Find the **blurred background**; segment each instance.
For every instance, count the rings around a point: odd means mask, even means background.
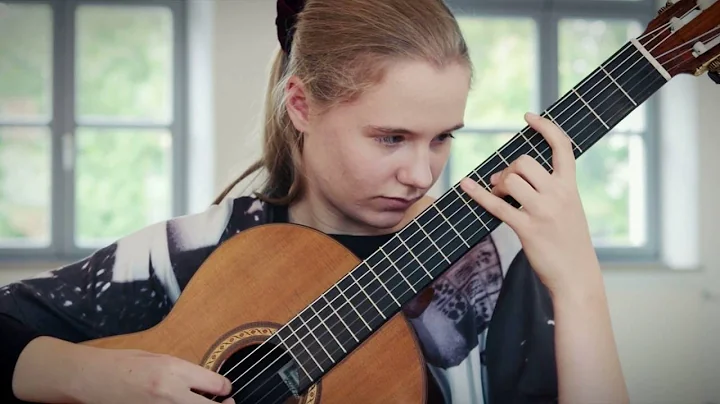
[[[270,60],[276,49],[275,0],[14,0],[0,2],[0,285],[70,262],[149,224],[178,215],[202,211],[223,188],[257,157],[260,149],[259,127]],[[705,77],[677,77],[621,123],[578,161],[578,180],[594,240],[603,266],[623,367],[634,403],[720,404],[720,348],[715,344],[720,327],[720,215],[718,209],[720,160],[714,154],[720,148],[719,123],[720,88]],[[524,126],[523,112],[544,110],[633,37],[639,36],[663,4],[647,0],[446,0],[461,22],[477,71],[465,118],[466,128],[455,136],[451,160],[433,192],[438,196]]]

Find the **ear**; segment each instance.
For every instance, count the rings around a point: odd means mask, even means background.
[[[307,97],[304,85],[300,79],[296,76],[291,76],[287,82],[285,90],[287,95],[286,106],[290,119],[298,132],[307,132],[309,125],[309,118],[310,110],[308,97]]]

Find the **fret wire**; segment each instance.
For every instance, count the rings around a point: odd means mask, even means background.
[[[402,237],[398,237],[399,241],[406,247],[415,260],[423,269],[431,280],[434,279],[433,275],[428,271],[422,263],[417,257],[412,250],[404,241]]]
[[[343,297],[344,298],[346,302],[358,316],[368,329],[368,330],[372,330],[372,328],[361,315],[357,310],[350,300],[347,297],[341,288],[338,287],[336,288]]]
[[[477,218],[480,222],[490,233],[490,229],[481,218],[461,195],[455,186],[452,187],[452,188],[454,192],[458,195],[463,202]]]
[[[596,132],[598,130],[596,129],[594,132]],[[455,190],[456,192],[458,191],[456,190]]]
[[[597,131],[597,129],[595,129],[591,134],[591,136],[594,136]],[[307,372],[303,367],[303,371],[307,374]],[[312,381],[312,378],[308,373],[308,378],[309,376]],[[454,191],[457,193],[457,190]],[[326,297],[325,300],[327,301]],[[298,359],[296,358],[295,358],[296,360]],[[583,143],[585,142],[580,142]],[[652,92],[651,90],[650,92]],[[654,81],[653,82],[654,84]],[[482,180],[482,177],[481,178]],[[362,317],[361,318],[362,320]],[[293,356],[294,358],[294,355]],[[299,362],[298,363],[299,365]]]
[[[575,147],[580,153],[583,153],[583,150],[579,147],[575,141],[565,130],[550,113],[549,111],[545,112],[546,116],[550,118],[552,122],[554,122],[559,129],[565,134]]]
[[[479,168],[483,168],[484,166],[483,167],[479,167],[475,169],[471,172],[478,176],[479,181],[481,181],[483,185],[488,191],[492,192],[492,190],[490,186],[488,184],[483,178],[483,176],[478,173],[477,170]],[[498,167],[493,167],[493,169],[497,168]]]
[[[384,250],[381,245],[379,249],[390,263],[397,271],[403,279],[413,291],[414,293],[418,293],[417,292],[413,286],[408,280],[400,269],[396,266],[394,262]],[[393,298],[400,307],[401,305],[390,291],[388,289],[388,292]]]
[[[387,291],[389,296],[394,300],[396,304],[400,307],[402,306],[385,284],[378,276],[375,272],[371,266],[368,270],[370,271],[381,286]],[[395,268],[395,264],[389,260],[389,257],[388,260]],[[380,249],[382,248],[381,246]]]
[[[623,93],[636,107],[638,105],[637,104],[633,99],[615,79],[609,74],[601,64],[600,68],[612,81]]]
[[[290,354],[293,358],[294,359],[296,364],[302,369],[304,373],[308,376],[309,380],[314,381],[314,379],[307,371],[300,360],[298,359],[292,351],[292,347],[293,347],[297,344],[293,344],[293,346],[289,348],[285,342],[284,338],[281,338],[282,343],[285,347],[286,348],[286,352]],[[285,326],[289,328],[290,328],[289,323]]]
[[[607,129],[611,129],[609,127],[595,111],[595,110],[591,108],[589,104],[585,101],[577,91],[576,91],[573,87],[572,92],[576,94],[577,96],[585,105],[597,118]]]
[[[497,152],[496,150],[495,154],[500,157],[500,158],[509,168],[510,164],[498,151]]]
[[[313,361],[322,372],[324,372],[324,369],[319,363],[314,356],[312,352],[305,344],[303,341],[302,337],[300,337],[294,329],[288,324],[288,327],[293,335],[298,339],[298,341],[308,354]],[[300,317],[302,316],[297,316]]]
[[[357,342],[359,343],[359,339],[357,337],[352,331],[350,327],[348,325],[344,320],[343,318],[330,303],[325,295],[326,294],[322,294],[323,299],[332,310],[335,314],[340,320],[348,331],[356,341]]]
[[[552,168],[552,166],[545,158],[536,148],[532,143],[528,137],[526,137],[524,131],[520,131],[519,133],[521,137],[522,136],[526,143],[528,143],[535,152],[545,163],[548,167],[548,168]]]
[[[456,192],[454,193],[458,193],[458,191],[457,190],[453,188],[453,190]],[[594,132],[593,130],[593,135],[595,131],[596,132],[597,132],[597,128]],[[424,230],[421,226],[420,229],[423,230],[424,233]],[[475,215],[475,213],[471,208],[471,210]],[[466,201],[463,200],[463,202],[467,203],[466,202]],[[479,178],[482,180],[482,177]],[[425,271],[427,272],[426,268]],[[412,252],[410,249],[411,253],[412,253]],[[485,227],[487,227],[486,225]],[[502,156],[501,157],[502,159]],[[484,181],[483,180],[483,182],[484,182]],[[462,198],[461,197],[461,199],[462,199]],[[476,215],[477,215],[477,214],[476,213]],[[466,216],[467,216],[467,215],[466,214]],[[427,234],[427,233],[426,232],[426,234]],[[404,243],[403,242],[403,244],[404,244]],[[436,247],[437,247],[437,246],[436,245]],[[378,288],[378,290],[379,290],[379,289]],[[327,299],[326,298],[326,300],[327,300]],[[361,318],[362,320],[362,317]]]
[[[305,320],[303,319],[302,315],[301,315],[297,317],[302,321],[303,325],[307,328],[308,332],[315,340],[331,361],[334,365],[335,361],[334,359],[326,349],[323,343],[320,342],[320,341],[307,324]],[[314,357],[313,353],[308,350],[311,357],[313,357],[313,359],[317,364],[317,362]],[[303,337],[299,338],[301,343],[302,343],[302,339]],[[323,372],[324,372],[324,368],[320,367]],[[304,342],[303,345],[304,347]]]
[[[328,331],[328,332],[332,338],[333,338],[343,351],[344,353],[348,353],[347,352],[343,345],[337,338],[330,328],[331,327],[328,327],[324,320],[324,319],[311,304],[310,307],[314,314],[314,316],[318,318],[322,324]]]
[[[353,274],[351,270],[350,275],[350,276],[358,287],[359,287],[362,292],[367,298],[369,302],[373,305],[383,318],[384,319],[386,319],[386,317],[376,304],[373,299],[371,299],[367,292],[366,292],[364,287],[360,284]]]
[[[457,230],[448,219],[437,206],[437,205],[434,204],[432,205],[435,209],[445,221],[458,236],[463,243],[469,248],[470,248],[470,246],[464,239]]]
[[[412,221],[415,222],[423,233],[427,236],[427,238],[436,248],[449,264],[451,261],[436,244],[435,242],[425,230],[417,221],[416,218]]]
[[[559,113],[555,113],[554,118],[556,122],[564,121],[560,124],[564,131],[570,130],[571,131],[580,124],[580,130],[572,136],[577,145],[585,143],[582,135],[585,129],[592,128],[594,124],[601,126],[600,122],[595,118],[596,114],[592,113],[585,113],[581,108],[573,109],[575,105],[582,102],[579,96],[574,92],[570,91],[550,109],[562,109]],[[546,150],[550,150],[549,146]],[[576,98],[574,101],[572,97]],[[589,109],[593,112],[591,108]],[[569,126],[567,130],[565,129]]]

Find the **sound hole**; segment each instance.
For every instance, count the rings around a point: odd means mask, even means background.
[[[303,381],[300,368],[298,369],[292,358],[282,346],[275,346],[268,341],[264,344],[253,344],[240,349],[229,357],[222,365],[218,371],[232,382],[232,392],[229,396],[215,398],[214,401],[221,402],[228,397],[232,396],[236,404],[277,404],[296,401],[295,399],[287,401],[295,396],[292,391]]]

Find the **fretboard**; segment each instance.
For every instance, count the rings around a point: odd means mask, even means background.
[[[299,365],[296,370],[300,381],[299,386],[302,390],[318,379],[379,328],[403,306],[494,230],[501,222],[476,203],[455,184],[412,222],[280,330],[273,338],[273,343],[284,346]],[[576,159],[584,153],[631,112],[668,82],[632,43],[628,43],[542,114],[556,124],[570,137]],[[506,167],[521,155],[528,154],[551,172],[552,153],[543,136],[527,126],[467,175],[489,189],[490,176]],[[519,206],[513,199],[507,198],[514,206]]]

